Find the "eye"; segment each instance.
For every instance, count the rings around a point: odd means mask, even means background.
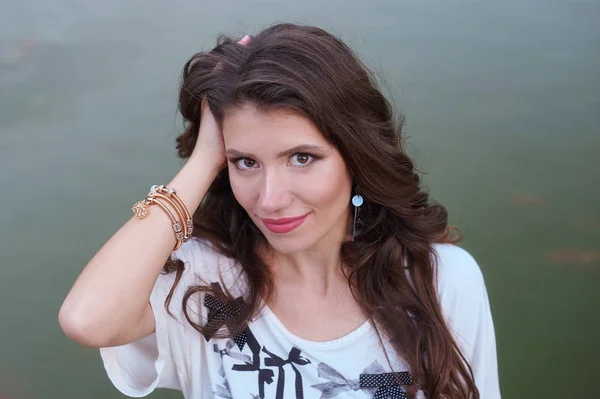
[[[306,153],[298,153],[291,156],[290,160],[290,164],[294,166],[306,166],[311,163],[312,163],[315,158],[311,155]]]
[[[255,160],[248,158],[240,158],[242,159],[237,159],[232,161],[238,169],[245,170],[257,168],[258,166],[257,162]]]

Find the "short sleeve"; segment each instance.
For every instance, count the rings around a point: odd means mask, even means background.
[[[489,399],[501,398],[499,384],[495,332],[487,291],[482,273],[475,259],[466,251],[454,245],[444,244],[437,246],[438,262],[438,292],[442,309],[452,332],[463,354],[471,366],[481,398]]]
[[[175,273],[167,274],[160,274],[151,293],[150,300],[155,319],[155,332],[149,336],[125,345],[113,347],[101,348],[100,352],[108,377],[117,389],[125,395],[132,397],[145,397],[157,388],[166,388],[182,390],[187,383],[185,374],[180,371],[186,368],[189,360],[189,348],[186,348],[189,328],[182,311],[182,302],[183,294],[188,286],[193,282],[193,271],[191,266],[194,262],[192,249],[194,246],[187,243],[170,255],[174,258],[181,259],[186,266],[184,273],[171,300],[170,309],[175,318],[168,314],[165,308],[165,300],[174,282]]]

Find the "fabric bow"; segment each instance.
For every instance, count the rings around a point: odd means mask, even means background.
[[[347,379],[339,372],[325,363],[320,363],[317,368],[318,372],[318,377],[328,380],[328,382],[312,385],[312,387],[322,392],[320,399],[331,399],[348,391],[362,391],[366,393],[374,394],[378,387],[361,387],[359,379]],[[360,374],[385,374],[385,369],[375,360],[363,370]]]
[[[246,328],[247,341],[249,348],[252,353],[252,361],[244,364],[237,364],[233,365],[232,370],[249,372],[258,371],[258,382],[259,398],[265,398],[265,384],[269,384],[273,383],[274,372],[270,369],[261,369],[261,359],[260,355],[261,349],[261,345],[256,339],[250,328]]]
[[[302,366],[310,364],[310,360],[302,357],[300,349],[293,347],[290,351],[286,360],[269,351],[264,346],[261,350],[270,356],[270,357],[264,359],[264,364],[268,367],[276,367],[279,369],[276,392],[276,399],[284,399],[285,372],[284,367],[286,364],[290,364],[295,374],[295,382],[296,398],[301,399],[304,397],[303,395],[302,376],[296,365]]]
[[[369,391],[369,388],[362,388],[358,379],[348,380],[342,374],[325,363],[320,363],[317,368],[319,378],[326,379],[328,382],[312,385],[312,387],[322,392],[320,399],[328,399],[333,398],[347,391],[355,391],[364,390]]]
[[[412,377],[410,372],[395,372],[391,373],[369,374],[360,374],[360,386],[364,388],[378,388],[372,399],[385,399],[389,398],[396,399],[409,399],[405,392],[401,387],[401,385],[412,385]]]
[[[229,339],[226,343],[225,347],[221,350],[216,343],[213,346],[213,351],[219,354],[221,358],[221,366],[219,374],[224,377],[225,375],[223,368],[222,361],[225,356],[229,357],[235,360],[242,361],[246,363],[250,363],[251,359],[248,355],[241,353],[232,351],[234,344],[233,340]]]
[[[233,322],[239,313],[244,309],[246,305],[241,297],[236,298],[232,303],[228,303],[211,295],[205,295],[204,304],[209,310],[206,324],[203,331],[206,341],[209,341],[218,330],[224,325],[232,332],[233,328]],[[239,349],[242,350],[247,341],[247,337],[245,331],[241,331],[240,333],[236,334],[233,338]]]
[[[217,397],[223,398],[226,399],[233,399],[227,379],[226,381],[225,379],[223,385],[217,385],[215,391],[214,389],[213,394]]]

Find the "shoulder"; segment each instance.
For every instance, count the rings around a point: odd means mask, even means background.
[[[482,272],[477,262],[471,254],[464,249],[455,245],[449,244],[434,244],[435,261],[437,266],[437,286],[440,296],[457,295],[462,295],[474,291],[480,291],[484,286],[484,280]]]
[[[488,330],[492,323],[488,296],[482,272],[476,260],[465,250],[454,245],[446,244],[437,244],[434,246],[437,259],[437,285],[439,302],[443,313],[447,321],[456,334],[462,337],[468,342],[473,342],[479,330]]]
[[[484,277],[478,263],[471,254],[464,249],[452,244],[435,244],[434,248],[437,275],[437,291],[441,308],[447,319],[456,326],[465,323],[470,323],[471,318],[476,318],[478,313],[487,311],[488,305],[488,297]]]
[[[437,259],[438,294],[441,308],[449,328],[473,372],[478,389],[482,398],[500,398],[498,379],[496,345],[494,326],[489,300],[482,272],[476,260],[465,250],[454,245],[437,243],[434,247]]]
[[[168,295],[172,292],[170,311],[182,322],[184,318],[182,305],[190,287],[205,286],[214,283],[219,283],[221,287],[230,292],[239,296],[238,292],[243,292],[245,280],[240,278],[241,274],[241,269],[234,260],[223,255],[214,248],[209,242],[193,238],[171,253],[170,258],[174,260],[179,260],[183,262],[184,268],[179,280],[176,272],[166,273],[162,272],[158,277],[151,294],[151,301],[156,318],[161,317],[167,318],[164,307],[164,302]]]

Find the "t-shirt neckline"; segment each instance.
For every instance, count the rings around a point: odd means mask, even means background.
[[[266,320],[276,326],[279,330],[291,340],[305,348],[312,348],[320,350],[329,349],[338,350],[343,347],[351,345],[364,338],[369,332],[373,333],[374,331],[370,320],[368,319],[362,324],[342,337],[326,341],[312,341],[298,336],[289,331],[273,311],[263,302],[263,309],[262,313]]]

